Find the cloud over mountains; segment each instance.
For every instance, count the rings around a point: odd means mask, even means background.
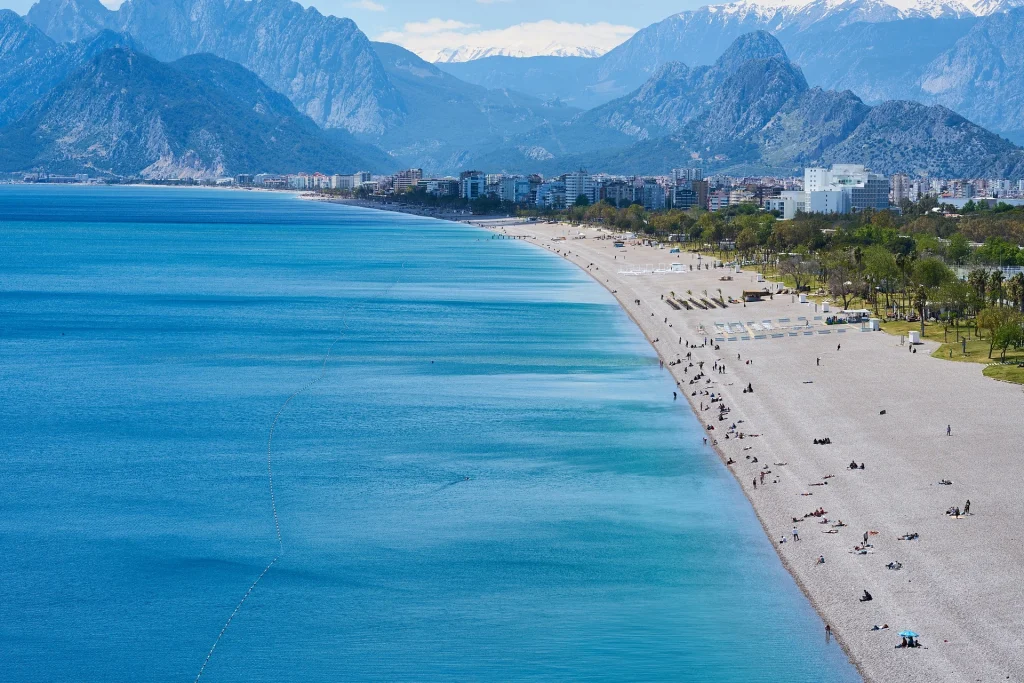
[[[374,40],[399,44],[430,62],[458,62],[498,55],[525,57],[544,55],[573,56],[600,56],[632,36],[638,30],[632,26],[600,22],[586,24],[548,20],[522,23],[499,29],[481,29],[478,25],[449,19],[433,18],[427,21],[406,23],[400,31],[388,31],[376,36]]]

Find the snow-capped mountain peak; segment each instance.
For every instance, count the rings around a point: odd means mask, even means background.
[[[756,18],[766,21],[777,16],[784,18],[803,16],[817,21],[839,13],[852,13],[870,21],[873,15],[877,19],[891,20],[920,17],[951,18],[975,15],[982,16],[1024,5],[1024,0],[906,0],[738,0],[734,2],[705,6],[708,13],[728,15],[750,19]]]
[[[606,48],[591,46],[567,45],[552,44],[540,49],[521,49],[513,47],[485,47],[468,45],[439,49],[433,61],[437,63],[450,63],[470,61],[487,57],[503,56],[512,57],[550,56],[565,57],[586,57],[590,58],[599,57],[607,52]]]

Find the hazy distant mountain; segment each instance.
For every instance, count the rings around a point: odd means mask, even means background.
[[[29,61],[50,50],[55,43],[42,32],[28,23],[12,10],[0,10],[0,73],[19,64]]]
[[[134,43],[130,37],[105,30],[81,41],[56,44],[48,40],[49,50],[28,59],[10,59],[0,56],[0,128],[15,120],[68,76],[92,58],[108,49],[116,47],[133,47]],[[5,35],[0,32],[0,39]]]
[[[38,3],[31,8],[27,16],[29,22],[37,27],[57,42],[77,41],[88,37],[103,29],[112,28],[110,17],[111,12],[98,0],[53,0],[52,2]]]
[[[505,89],[491,90],[464,82],[428,63],[406,49],[387,43],[373,43],[374,48],[405,107],[405,115],[401,123],[391,129],[379,141],[389,152],[402,158],[411,165],[435,171],[456,172],[465,169],[480,151],[502,145],[508,139],[549,122],[560,124],[578,114],[578,110],[555,103],[549,103]]]
[[[900,35],[897,44],[935,55],[942,49],[932,47],[932,25],[937,19],[950,23],[965,18],[952,40],[948,40],[949,27],[945,28],[939,42],[949,45],[966,32],[975,18],[969,9],[955,2],[938,2],[900,9],[880,0],[816,0],[812,2],[791,4],[743,2],[706,6],[674,15],[640,30],[631,38],[601,57],[580,65],[576,77],[562,87],[560,96],[576,106],[592,107],[632,91],[668,62],[680,61],[693,66],[711,64],[738,36],[758,30],[770,31],[779,38],[797,63],[801,64],[811,82],[831,87],[834,83],[818,80],[818,69],[834,70],[853,58],[872,53],[877,47],[889,53],[893,48],[881,35],[878,43],[865,43],[859,26],[917,20],[921,25]],[[535,72],[525,92],[535,94],[552,92],[561,74],[556,67],[545,73]],[[495,82],[491,73],[463,65],[444,65],[446,69],[473,82]],[[834,53],[823,61],[802,59],[803,40],[809,42],[812,52],[826,44]],[[514,64],[501,64],[506,73],[514,68]]]
[[[403,106],[365,35],[348,19],[326,16],[288,0],[128,0],[115,12],[104,9],[97,0],[40,0],[29,13],[28,19],[58,41],[81,36],[93,26],[131,35],[145,51],[160,60],[168,61],[192,54],[208,52],[241,64],[261,77],[268,85],[287,95],[298,108],[322,126],[341,127],[357,133],[379,134],[403,118]]]
[[[712,63],[737,36],[757,30],[770,31],[782,42],[793,61],[800,65],[809,83],[828,89],[851,90],[870,104],[903,97],[944,105],[996,130],[1024,138],[1024,118],[1017,103],[1024,99],[1024,81],[1018,68],[1024,0],[996,0],[965,3],[946,1],[817,0],[813,2],[773,3],[739,2],[708,6],[674,15],[638,31],[634,36],[598,59],[570,61],[494,60],[442,65],[446,70],[468,81],[492,86],[505,82],[524,92],[548,98],[556,96],[573,105],[589,109],[631,92],[668,62],[680,61],[693,66]]]
[[[589,108],[605,102],[612,98],[606,96],[586,97],[582,95],[590,82],[594,59],[583,57],[565,57],[547,56],[529,57],[492,56],[463,62],[437,63],[441,69],[469,83],[488,88],[506,88],[529,94],[546,101],[564,100],[580,108]]]
[[[100,8],[103,27],[131,36],[139,48],[165,62],[204,51],[244,65],[324,128],[341,128],[408,158],[408,162],[433,171],[456,170],[482,146],[538,126],[548,120],[560,122],[578,112],[567,107],[547,104],[536,98],[516,94],[503,87],[494,91],[460,81],[398,46],[371,43],[351,20],[324,15],[289,0],[128,0],[115,12]],[[58,39],[81,34],[97,23],[97,0],[41,0],[29,14],[29,19]]]
[[[42,168],[51,172],[87,172],[93,175],[141,176],[151,178],[207,178],[247,171],[284,172],[304,168],[338,173],[380,164],[381,159],[370,160],[356,155],[325,134],[311,119],[299,113],[289,101],[238,64],[207,55],[193,55],[167,65],[128,47],[108,49],[88,60],[30,108],[16,121],[0,131],[0,168],[8,172]]]
[[[872,109],[850,91],[838,92],[809,87],[800,69],[789,61],[779,41],[764,31],[740,36],[712,66],[689,67],[678,62],[665,65],[635,92],[583,114],[565,126],[544,127],[514,140],[510,146],[485,158],[493,167],[518,170],[540,167],[552,171],[581,165],[611,172],[636,173],[662,173],[675,166],[700,165],[709,170],[732,172],[793,172],[813,163],[862,162],[881,172],[926,173],[943,177],[1021,177],[1024,173],[1024,150],[945,108],[902,101],[886,102]]]
[[[987,17],[977,22],[968,33],[958,40],[953,46],[931,61],[918,80],[923,100],[942,103],[982,124],[1017,136],[1024,141],[1024,7]]]

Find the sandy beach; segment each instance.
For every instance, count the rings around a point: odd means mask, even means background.
[[[728,308],[677,310],[663,300],[673,290],[679,298],[711,296],[740,299],[742,289],[760,289],[753,271],[697,270],[697,255],[633,245],[617,248],[597,230],[584,230],[585,239],[573,238],[581,231],[564,225],[476,219],[472,224],[529,241],[575,264],[612,292],[652,344],[705,426],[708,439],[740,483],[785,564],[867,681],[987,681],[1024,679],[1024,509],[1019,491],[1024,474],[1020,445],[1024,436],[1024,392],[1021,387],[985,378],[979,364],[946,362],[929,356],[935,345],[918,344],[916,354],[896,336],[862,330],[860,325],[825,326],[821,311],[788,295]],[[676,262],[684,265],[686,272],[631,275],[628,270]],[[898,649],[904,629],[919,633],[922,648]],[[952,517],[946,511],[969,501],[971,514]],[[718,333],[715,323],[738,323],[744,328]],[[850,461],[865,464],[863,469],[849,470]],[[702,361],[704,376],[692,383]],[[913,540],[898,540],[907,533],[919,535]],[[825,632],[807,634],[808,638],[825,638]],[[874,599],[859,601],[866,589]],[[825,515],[804,517],[823,508]],[[722,404],[729,412],[718,420]]]

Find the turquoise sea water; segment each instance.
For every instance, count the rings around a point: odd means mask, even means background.
[[[838,647],[824,645],[823,625],[780,564],[736,484],[713,454],[701,448],[701,431],[647,344],[610,295],[573,267],[534,247],[449,223],[302,201],[288,195],[166,189],[2,186],[0,190],[0,611],[0,679],[14,681],[193,681],[229,613],[278,550],[268,488],[266,440],[273,418],[288,396],[317,377],[330,348],[322,379],[287,405],[276,427],[273,449],[274,485],[284,551],[232,621],[202,677],[202,681],[858,681]]]

